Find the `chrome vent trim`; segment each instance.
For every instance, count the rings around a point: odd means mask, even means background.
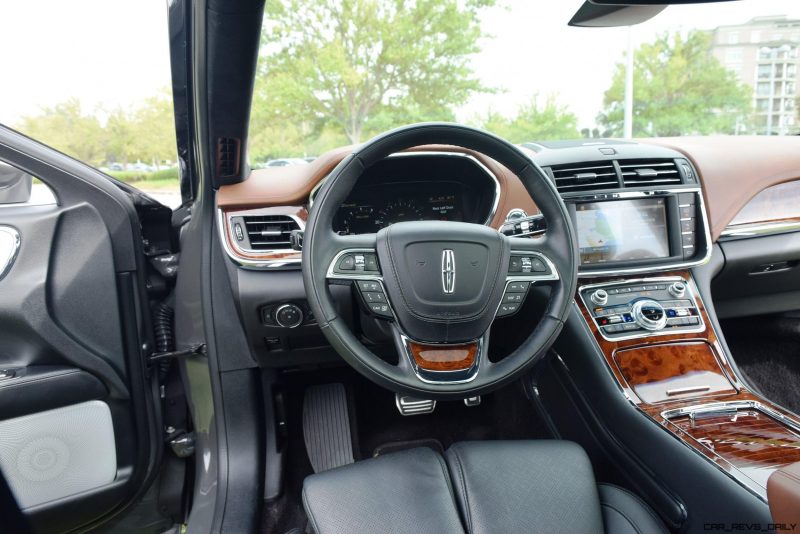
[[[678,185],[682,184],[682,177],[675,161],[671,159],[658,158],[660,159],[620,160],[618,162],[624,187],[663,186]]]
[[[561,193],[580,192],[607,189],[615,189],[620,187],[617,171],[613,161],[600,161],[574,164],[556,165],[549,167],[550,174],[553,179],[557,189]]]
[[[302,229],[296,220],[287,215],[245,215],[241,217],[244,224],[249,246],[242,247],[245,251],[260,252],[291,249],[290,235],[292,231]]]

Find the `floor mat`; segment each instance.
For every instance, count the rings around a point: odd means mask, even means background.
[[[753,384],[760,389],[766,398],[800,415],[800,318],[787,316],[760,316],[721,321],[721,326],[734,359],[740,369]]]
[[[309,387],[305,392],[303,407],[303,432],[306,450],[315,473],[343,466],[354,462],[348,401],[345,386],[340,382]]]

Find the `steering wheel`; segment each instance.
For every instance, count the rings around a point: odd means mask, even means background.
[[[302,269],[308,302],[326,338],[347,363],[371,380],[397,393],[428,399],[461,399],[487,393],[519,376],[542,358],[563,328],[577,284],[578,257],[575,233],[569,213],[555,187],[540,168],[514,145],[485,131],[450,123],[424,123],[399,128],[376,137],[354,151],[335,168],[319,190],[306,227],[302,255]],[[545,236],[537,239],[508,238],[488,225],[440,221],[398,222],[374,234],[340,235],[333,231],[333,218],[365,169],[393,153],[426,144],[453,145],[477,151],[501,163],[518,176],[548,222]],[[328,284],[354,284],[373,315],[389,321],[400,360],[396,365],[377,357],[355,336],[336,309]],[[515,351],[496,363],[488,359],[489,330],[496,317],[516,313],[533,284],[551,285],[547,309],[526,340]]]

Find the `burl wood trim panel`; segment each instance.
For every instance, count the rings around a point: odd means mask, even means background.
[[[612,373],[629,399],[638,409],[702,454],[710,459],[736,479],[747,478],[747,484],[752,487],[753,480],[758,486],[764,487],[766,476],[778,468],[796,461],[800,452],[796,446],[800,437],[790,428],[763,414],[756,420],[719,416],[716,426],[703,426],[693,430],[687,426],[689,418],[666,419],[662,414],[670,410],[714,402],[737,401],[755,401],[797,423],[796,416],[748,390],[735,373],[715,332],[696,285],[688,271],[675,271],[656,275],[682,278],[695,296],[699,312],[707,329],[700,333],[680,333],[649,338],[609,341],[603,338],[579,295],[576,302]],[[656,402],[646,402],[637,395],[634,386],[642,382],[630,372],[631,366],[617,365],[617,356],[627,350],[647,351],[659,346],[672,344],[676,352],[698,342],[709,345],[724,377],[728,379],[733,388],[730,392],[721,391],[710,394],[693,394]],[[680,363],[671,362],[664,364],[664,369],[650,371],[651,375],[667,380],[670,374],[680,376]],[[624,282],[625,278],[593,279],[581,281],[591,285],[600,282]],[[765,470],[758,476],[743,474],[750,469]],[[709,356],[698,359],[713,368]],[[662,357],[667,357],[668,351],[657,349]],[[714,418],[698,418],[697,421],[708,421]],[[627,369],[629,381],[622,369]],[[729,438],[732,443],[722,443]]]
[[[674,342],[630,349],[619,350],[614,355],[615,362],[627,383],[643,402],[654,403],[694,396],[736,392],[723,371],[711,345],[702,340],[698,342]]]
[[[478,347],[478,342],[453,345],[427,345],[409,341],[408,349],[416,364],[419,368],[428,371],[454,371],[467,370],[473,366],[477,357]]]
[[[756,410],[738,410],[735,416],[727,415],[718,415],[699,417],[693,420],[689,416],[671,419],[668,427],[674,430],[697,448],[706,456],[726,470],[736,470],[738,476],[745,476],[762,488],[766,488],[767,480],[771,473],[780,468],[800,461],[800,435],[788,427],[768,415]]]
[[[271,253],[261,253],[246,251],[239,247],[233,233],[233,230],[230,225],[230,217],[235,216],[260,215],[293,215],[306,222],[308,218],[308,210],[303,206],[280,206],[253,210],[233,210],[223,211],[222,223],[223,227],[223,233],[229,248],[238,257],[246,260],[259,261],[276,261],[299,260],[301,257],[301,252],[290,249],[284,251]]]

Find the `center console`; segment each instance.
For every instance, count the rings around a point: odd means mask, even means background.
[[[673,271],[652,275],[599,280],[584,279],[578,290],[576,302],[622,393],[634,406],[762,499],[766,500],[767,479],[775,471],[800,460],[800,425],[795,416],[749,389],[738,376],[714,328],[698,289],[689,271]]]

